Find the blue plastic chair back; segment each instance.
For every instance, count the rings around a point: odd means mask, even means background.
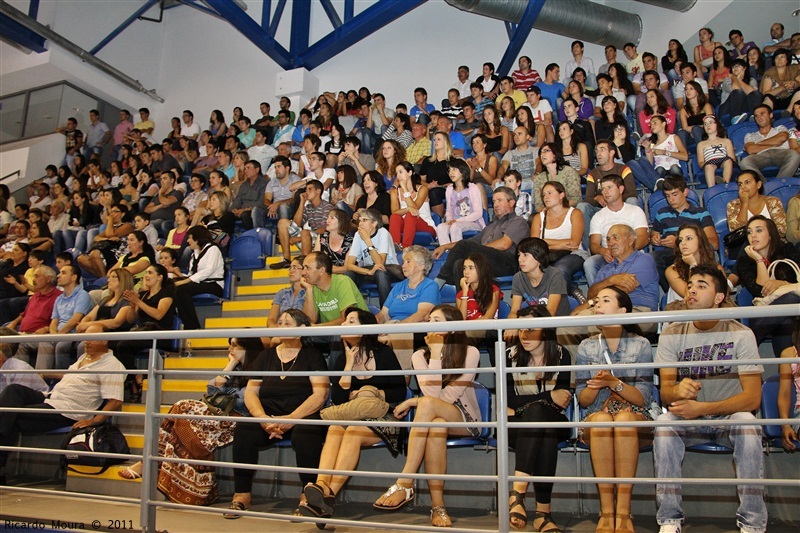
[[[659,190],[652,193],[648,199],[648,206],[650,221],[652,222],[659,210],[669,205],[662,190]],[[698,195],[693,189],[689,189],[687,200],[690,204],[696,207],[700,207],[700,201]]]
[[[768,180],[764,183],[764,195],[769,196],[774,196],[780,198],[783,205],[784,209],[788,209],[788,203],[790,199],[800,193],[800,178],[783,177],[785,178],[772,179]]]
[[[259,228],[246,231],[234,239],[230,247],[229,255],[232,261],[230,267],[235,270],[250,270],[263,269],[265,266],[265,261],[267,256],[271,255],[272,247],[272,232],[264,228]]]
[[[446,284],[441,287],[440,291],[440,295],[441,303],[455,304],[457,291],[455,285]]]
[[[723,266],[735,263],[735,258],[727,258],[725,255],[724,238],[729,232],[727,220],[727,204],[738,197],[738,185],[731,183],[726,184],[716,185],[704,191],[704,205],[711,216],[716,230],[719,236],[719,243]]]
[[[758,131],[758,126],[753,122],[740,122],[740,123],[732,126],[728,129],[727,134],[733,145],[736,157],[739,158],[743,157],[747,155],[744,149],[744,139],[747,134]]]
[[[498,316],[499,319],[505,319],[509,316],[511,308],[510,304],[503,300],[499,301]]]

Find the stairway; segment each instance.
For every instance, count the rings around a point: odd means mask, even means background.
[[[241,280],[237,286],[232,301],[222,302],[221,317],[205,318],[204,329],[220,329],[220,337],[188,339],[185,357],[170,353],[164,361],[164,368],[170,370],[219,370],[227,364],[228,335],[223,331],[231,328],[252,327],[265,327],[275,293],[288,285],[288,270],[275,270],[266,269],[252,272],[237,272]],[[110,468],[101,476],[67,472],[67,490],[71,491],[131,497],[140,497],[141,480],[127,480],[119,477],[118,471],[136,462],[132,460],[126,464]],[[211,377],[189,374],[164,379],[162,383],[161,406],[160,411],[165,414],[175,402],[189,398],[200,399],[206,390],[206,384]],[[144,417],[125,417],[115,417],[114,423],[125,435],[132,453],[141,453],[144,440]],[[141,404],[124,404],[121,411],[145,413],[145,406]],[[268,264],[280,261],[280,257],[271,257],[266,260]],[[144,392],[149,387],[146,379],[143,385]]]

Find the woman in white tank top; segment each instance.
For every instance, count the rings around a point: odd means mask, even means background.
[[[568,293],[571,294],[577,287],[572,279],[575,274],[583,269],[583,263],[589,256],[588,252],[583,248],[581,242],[584,230],[584,220],[582,214],[576,209],[569,206],[565,189],[562,183],[554,181],[547,181],[542,188],[542,198],[545,208],[534,216],[530,235],[545,240],[550,248],[549,258],[552,265],[559,269],[565,277]]]
[[[687,150],[677,135],[668,134],[666,128],[666,120],[661,115],[654,115],[651,119],[652,138],[645,140],[640,144],[645,148],[645,157],[627,162],[629,167],[633,173],[636,180],[653,191],[657,190],[659,181],[663,180],[666,175],[683,176],[680,165],[680,161],[688,161],[689,157]]]

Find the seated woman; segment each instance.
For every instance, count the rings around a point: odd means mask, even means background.
[[[549,181],[562,183],[564,187],[569,205],[573,207],[582,201],[581,186],[581,178],[577,171],[566,163],[560,151],[560,147],[555,143],[546,143],[539,151],[542,171],[533,177],[533,186],[531,195],[534,203],[535,211],[541,211],[544,207],[542,201],[542,189],[545,183]]]
[[[735,151],[731,140],[726,137],[726,133],[723,125],[715,115],[708,115],[703,118],[703,125],[704,133],[702,139],[697,146],[697,154],[698,164],[703,170],[708,188],[716,185],[716,171],[721,168],[723,173],[722,178],[725,183],[729,183],[732,177],[735,158]]]
[[[521,371],[506,374],[507,390],[507,416],[509,422],[539,423],[550,422],[568,422],[565,411],[572,399],[570,388],[570,372],[530,372]],[[570,428],[529,427],[509,429],[509,446],[515,450],[516,456],[515,476],[555,476],[558,457],[558,443],[569,437]],[[555,329],[519,329],[519,336],[514,345],[507,349],[507,364],[509,368],[526,367],[568,366],[571,362],[569,352],[557,344]],[[536,510],[533,522],[534,531],[560,531],[550,515],[553,483],[535,482],[534,487]],[[515,481],[509,497],[510,526],[515,529],[524,529],[528,520],[524,504],[529,482]],[[519,311],[518,318],[537,318],[551,316],[544,305],[537,304]]]
[[[74,247],[83,252],[86,248],[86,242],[87,230],[97,223],[95,211],[89,204],[89,197],[84,191],[72,193],[72,205],[69,211],[69,220],[67,228],[54,233],[55,248],[60,251],[64,251]]]
[[[590,162],[594,162],[594,154],[590,155],[586,144],[579,141],[574,131],[573,125],[566,121],[559,123],[558,132],[559,139],[556,143],[565,162],[582,177],[585,177],[588,172]]]
[[[698,225],[691,223],[685,223],[679,227],[677,235],[677,247],[680,254],[676,254],[674,263],[666,269],[665,276],[669,286],[669,290],[667,294],[667,310],[687,309],[683,301],[687,293],[690,270],[694,267],[702,264],[714,266],[724,273],[724,269],[717,261],[717,257],[705,233]]]
[[[791,65],[792,52],[785,48],[780,48],[773,53],[773,66],[764,73],[761,83],[760,91],[764,98],[763,103],[775,110],[789,109],[792,101],[796,101],[795,95],[800,76],[797,65]]]
[[[516,109],[515,114],[515,126],[524,126],[528,131],[530,135],[529,140],[529,146],[541,147],[547,139],[547,128],[543,122],[535,122],[531,108],[526,105],[524,105]]]
[[[122,196],[122,203],[135,212],[137,212],[139,207],[139,200],[138,181],[130,172],[124,172],[121,177],[121,186],[119,189]]]
[[[389,404],[389,410],[384,417],[375,420],[376,426],[329,426],[318,466],[323,470],[354,470],[358,464],[361,448],[383,442],[395,458],[401,451],[402,427],[388,427],[377,425],[382,421],[396,421],[392,410],[406,398],[405,380],[403,376],[370,375],[332,377],[332,392],[331,397],[333,405],[341,405],[360,396],[373,397],[376,392]],[[400,370],[399,362],[390,347],[379,342],[376,335],[342,335],[344,350],[334,364],[333,371],[361,371],[370,372]],[[298,505],[302,515],[317,517],[333,517],[335,509],[335,498],[350,477],[346,475],[319,474],[314,482],[305,486],[304,491],[306,502]],[[345,320],[342,326],[376,324],[375,315],[355,307],[350,307],[345,312]],[[375,389],[364,389],[368,386]]]
[[[192,251],[189,268],[188,277],[175,282],[175,299],[177,311],[184,325],[184,329],[200,329],[200,324],[192,298],[193,296],[201,294],[212,294],[216,296],[222,296],[224,284],[224,259],[219,247],[212,242],[213,237],[209,230],[202,226],[193,226],[187,233],[186,240]]]
[[[279,290],[274,296],[267,321],[267,327],[273,328],[278,327],[278,320],[281,314],[290,309],[302,310],[306,294],[305,290],[302,286],[302,276],[304,255],[293,257],[289,268],[288,277],[290,284],[289,286]],[[262,338],[265,347],[270,346],[272,339]]]
[[[576,393],[579,403],[587,411],[583,421],[589,422],[634,421],[652,420],[649,409],[653,385],[653,370],[649,368],[633,368],[620,370],[602,370],[595,372],[580,369],[576,373]],[[594,472],[597,477],[613,477],[632,478],[636,476],[640,446],[648,445],[652,438],[652,428],[612,427],[599,428],[585,427],[581,430],[581,439],[589,446]],[[652,363],[653,357],[650,342],[641,336],[638,325],[600,326],[601,333],[581,341],[576,358],[577,365],[632,363]],[[631,508],[632,484],[617,484],[599,483],[600,511],[597,533],[608,533],[633,531]],[[600,290],[594,309],[596,315],[611,315],[632,312],[632,304],[628,294],[613,286]]]
[[[459,283],[460,289],[456,296],[456,305],[461,313],[464,320],[489,320],[497,318],[500,300],[503,298],[503,294],[492,278],[491,269],[485,256],[478,254],[472,254],[463,261],[463,275]],[[488,331],[473,330],[465,332],[468,337],[475,339],[484,339]]]
[[[468,345],[464,332],[429,332],[425,337],[425,348],[414,353],[412,360],[414,370],[451,370],[451,374],[425,374],[417,377],[423,396],[404,401],[393,410],[397,419],[402,419],[411,408],[416,407],[414,422],[475,422],[479,425],[482,419],[474,389],[475,372],[470,371],[478,367],[480,356],[477,348]],[[446,442],[448,435],[463,436],[475,436],[481,433],[480,427],[445,428],[423,427],[413,427],[409,433],[407,457],[402,473],[416,473],[424,460],[426,474],[446,474]],[[413,479],[400,477],[375,503],[374,507],[381,510],[398,510],[414,499]],[[444,480],[440,479],[427,479],[431,500],[431,526],[448,527],[453,523],[446,510],[443,497]],[[430,323],[442,323],[447,330],[446,323],[461,320],[461,313],[453,305],[439,305],[430,312]]]
[[[349,165],[342,165],[337,168],[336,179],[332,184],[330,190],[330,202],[338,208],[345,211],[351,218],[356,209],[357,202],[364,193],[362,188],[357,181],[357,176],[355,168]]]
[[[791,418],[792,409],[794,413],[794,418],[800,419],[800,363],[795,363],[780,365],[780,371],[778,401],[778,412],[780,418]],[[800,425],[785,424],[781,426],[782,438],[782,445],[786,451],[793,451],[797,449],[798,434],[800,434]],[[800,317],[794,317],[793,340],[793,346],[788,347],[781,352],[780,358],[796,358],[800,356]],[[796,396],[795,406],[791,406],[791,399],[792,387]]]
[[[783,294],[782,286],[800,282],[793,268],[789,265],[779,263],[770,270],[770,265],[781,259],[792,261],[800,266],[800,254],[795,247],[782,238],[774,221],[762,215],[756,215],[747,222],[747,244],[737,258],[734,270],[739,282],[755,298],[768,299],[762,303],[773,305],[800,303],[800,295],[793,291]],[[791,345],[792,317],[750,318],[750,326],[759,344],[771,335],[773,354],[779,358],[783,351]]]
[[[127,244],[128,252],[120,258],[111,268],[123,268],[129,272],[133,277],[134,285],[136,289],[140,288],[145,269],[151,264],[156,264],[155,252],[148,242],[145,233],[137,230],[131,233],[127,236]]]
[[[85,254],[81,255],[76,259],[81,268],[98,278],[105,276],[108,267],[116,263],[118,259],[127,253],[127,237],[134,229],[132,223],[123,220],[128,211],[124,205],[116,204],[109,209],[105,231],[95,237],[90,250]]]
[[[280,336],[280,344],[263,351],[251,368],[255,372],[280,372],[284,374],[249,380],[245,392],[245,403],[251,416],[257,418],[269,418],[274,420],[269,422],[237,424],[234,431],[233,448],[233,462],[248,465],[258,464],[258,449],[273,446],[280,440],[291,439],[298,467],[315,469],[319,467],[319,461],[327,428],[323,425],[298,425],[280,422],[284,418],[320,420],[319,411],[327,401],[330,389],[330,380],[324,376],[292,376],[296,372],[325,372],[328,368],[323,355],[315,349],[303,345],[301,337]],[[234,468],[235,491],[230,506],[231,512],[224,514],[223,518],[232,519],[240,518],[241,514],[235,512],[250,509],[254,469]],[[310,320],[302,311],[290,309],[281,314],[278,323],[278,328],[310,327]],[[303,486],[315,482],[316,476],[302,472],[299,476]]]
[[[435,281],[426,277],[432,266],[431,251],[415,244],[404,251],[402,265],[402,271],[405,279],[394,284],[377,317],[379,323],[416,323],[425,321],[433,308],[440,303],[439,288]],[[411,357],[414,345],[412,333],[395,333],[387,335],[396,353],[403,369],[411,369]]]
[[[486,153],[493,154],[498,160],[513,146],[510,132],[508,128],[502,124],[499,114],[496,108],[491,105],[487,105],[484,109],[482,115],[482,123],[479,131],[486,139]]]
[[[741,172],[737,179],[739,198],[730,201],[727,205],[727,219],[729,231],[732,232],[746,225],[751,218],[756,215],[761,215],[772,220],[775,224],[781,237],[785,237],[787,226],[786,216],[780,198],[762,195],[763,181],[761,175],[753,171],[746,170]],[[741,250],[741,246],[726,250],[729,258],[737,258]]]
[[[451,183],[448,164],[453,157],[453,149],[449,135],[444,132],[437,132],[432,137],[433,151],[431,157],[423,159],[421,163],[419,173],[421,177],[421,182],[427,187],[426,196],[430,195],[430,209],[437,213],[440,217],[444,216],[445,188]]]
[[[488,152],[488,138],[482,133],[476,133],[472,138],[471,143],[474,155],[466,160],[467,163],[471,170],[471,182],[480,185],[484,191],[484,196],[491,193],[499,166],[498,159],[494,154]]]
[[[211,234],[213,242],[225,250],[229,248],[230,240],[234,235],[236,219],[235,215],[230,210],[231,203],[229,198],[223,191],[216,191],[209,195],[208,206],[207,205],[208,214],[201,219],[201,224],[205,226]]]
[[[485,227],[483,201],[479,186],[469,182],[470,168],[464,160],[454,158],[448,162],[448,171],[452,184],[445,189],[446,205],[445,220],[435,228],[439,244],[443,245],[462,240],[464,231],[480,231]]]
[[[184,207],[176,207],[174,214],[174,227],[170,229],[164,245],[155,247],[159,250],[163,248],[171,248],[177,251],[180,258],[188,248],[188,246],[185,241],[186,234],[189,228],[190,215],[188,209]]]
[[[578,287],[573,280],[574,275],[583,269],[584,261],[591,255],[583,248],[581,240],[584,232],[584,219],[580,211],[573,207],[569,206],[564,185],[556,181],[546,181],[541,190],[541,196],[544,208],[534,216],[531,228],[531,237],[536,237],[545,241],[549,249],[548,260],[552,266],[561,271],[567,285],[567,295],[575,294]]]
[[[384,140],[381,144],[379,150],[375,159],[377,172],[382,175],[385,189],[390,189],[395,186],[396,169],[402,162],[406,161],[406,157],[405,148],[395,140]]]
[[[28,243],[32,250],[33,251],[38,250],[47,253],[48,255],[52,253],[54,244],[54,240],[47,223],[43,220],[37,220],[31,224],[28,239]]]
[[[647,135],[652,133],[650,125],[650,119],[656,115],[663,116],[667,122],[667,133],[674,134],[677,121],[677,114],[674,108],[670,107],[666,99],[659,89],[651,89],[646,92],[645,99],[645,105],[638,117],[639,125],[642,134]]]
[[[330,210],[326,218],[325,231],[322,235],[317,238],[314,247],[314,251],[323,252],[331,259],[334,274],[344,274],[347,270],[345,262],[353,242],[353,235],[350,229],[350,217],[344,210],[334,208]]]
[[[645,149],[646,157],[627,162],[637,181],[653,191],[657,190],[660,182],[668,175],[684,176],[679,162],[689,160],[689,155],[680,138],[676,135],[668,134],[666,128],[667,123],[665,117],[656,114],[651,119],[650,124],[652,131],[652,138],[642,140],[641,144]]]
[[[709,103],[714,107],[720,104],[719,95],[721,86],[724,80],[730,77],[731,73],[731,65],[732,59],[726,48],[722,46],[719,46],[714,49],[712,67],[708,77],[709,97]]]
[[[713,107],[708,103],[707,98],[701,86],[695,81],[685,82],[685,96],[684,105],[679,114],[681,129],[677,133],[685,147],[688,146],[692,140],[699,143],[702,139],[702,121],[704,116],[714,114]]]
[[[178,418],[162,420],[159,430],[159,455],[170,458],[178,458],[188,461],[193,460],[214,461],[214,450],[231,444],[236,423],[228,421]],[[173,502],[194,505],[210,505],[218,499],[219,491],[214,467],[189,463],[162,462],[159,466],[157,488]],[[254,363],[263,348],[258,338],[231,338],[225,366],[219,375],[209,380],[206,390],[209,395],[217,393],[234,396],[236,400],[231,416],[250,416],[244,401],[244,393],[248,379],[244,376],[227,376],[228,372],[245,371],[251,370]],[[205,416],[213,415],[207,404],[197,399],[185,399],[177,402],[170,409],[169,414]],[[120,477],[131,480],[139,479],[142,475],[142,461],[117,471]]]
[[[381,214],[375,209],[370,209],[360,211],[358,227],[345,262],[346,269],[345,274],[353,280],[356,285],[360,286],[366,282],[376,284],[378,289],[379,305],[383,306],[392,288],[392,284],[403,279],[403,271],[399,264],[391,236],[388,231],[384,228]]]
[[[200,205],[207,201],[208,197],[206,192],[204,190],[206,183],[206,179],[204,175],[197,173],[192,173],[190,180],[190,191],[183,199],[181,205],[188,211],[188,220],[190,221],[194,218],[195,212]]]
[[[380,214],[383,225],[388,225],[392,212],[390,195],[386,190],[384,181],[381,175],[376,171],[368,171],[363,175],[362,182],[364,193],[356,202],[355,211],[352,217],[352,224],[358,227],[360,214],[367,209],[376,209]]]
[[[395,243],[401,250],[412,246],[416,231],[426,232],[433,236],[436,236],[435,224],[431,216],[431,206],[428,200],[428,186],[422,182],[422,178],[414,170],[413,166],[406,161],[396,166],[396,186],[390,191],[392,211],[389,224],[389,231]]]

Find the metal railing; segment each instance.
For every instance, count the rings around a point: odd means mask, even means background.
[[[140,523],[142,531],[156,531],[156,509],[186,509],[217,514],[228,512],[226,508],[189,506],[157,500],[157,466],[159,462],[186,462],[182,459],[162,457],[158,453],[158,431],[161,420],[168,418],[223,420],[239,423],[257,423],[274,420],[269,418],[185,415],[160,413],[162,382],[165,377],[198,376],[217,376],[220,370],[165,370],[156,343],[162,339],[215,338],[222,335],[233,337],[273,337],[277,328],[238,328],[223,330],[140,332],[0,337],[0,342],[49,342],[85,340],[152,340],[147,370],[94,371],[99,374],[144,374],[148,379],[144,413],[112,412],[114,417],[144,417],[144,443],[141,454],[126,455],[85,452],[78,454],[143,460],[141,499],[19,487],[12,487],[14,491],[71,496],[103,501],[141,504]],[[506,413],[506,374],[519,372],[562,371],[644,368],[684,368],[687,363],[608,364],[506,368],[503,332],[507,329],[552,328],[572,326],[593,326],[788,316],[800,315],[800,305],[781,305],[707,310],[656,312],[615,315],[508,319],[503,320],[450,322],[447,326],[450,331],[495,330],[500,340],[495,343],[495,367],[482,367],[468,370],[480,374],[495,374],[495,413]],[[514,481],[563,483],[622,483],[645,484],[668,483],[729,485],[750,484],[769,486],[800,487],[798,479],[642,478],[609,478],[582,476],[510,476],[508,454],[508,429],[523,427],[570,428],[583,427],[648,427],[701,425],[692,420],[617,422],[547,422],[531,423],[509,422],[506,416],[497,416],[495,421],[433,423],[411,422],[380,422],[386,426],[463,428],[476,426],[495,428],[497,437],[496,475],[473,475],[405,473],[401,476],[416,480],[439,479],[455,481],[483,481],[497,485],[498,531],[504,531],[508,523],[507,484]],[[191,460],[192,464],[273,472],[316,473],[395,479],[401,475],[397,472],[324,470],[271,465],[248,465],[232,462]],[[359,521],[329,518],[321,519],[251,511],[236,512],[245,516],[335,525],[421,531],[439,531],[436,527]],[[441,329],[441,324],[410,324],[346,326],[349,334],[415,333]],[[281,336],[341,336],[343,326],[306,328],[280,328]],[[751,421],[703,420],[702,426],[764,425],[795,424],[797,419],[755,419]],[[298,376],[409,375],[407,370],[393,371],[360,371],[292,372]],[[66,451],[53,449],[0,446],[0,451],[64,455]],[[342,425],[341,421],[281,419],[288,422],[316,425]],[[225,372],[231,376],[242,375],[251,377],[278,376],[286,372]],[[800,358],[760,359],[760,365],[800,363]],[[0,412],[53,412],[48,409],[0,408]],[[447,374],[446,370],[414,371],[414,375]],[[718,366],[716,361],[692,362],[693,367]],[[68,411],[87,415],[110,414],[106,411]],[[753,364],[752,360],[725,362],[726,366]],[[345,425],[368,426],[375,422],[353,421]],[[472,532],[486,530],[455,527],[452,531]],[[66,370],[62,373],[87,372],[83,370]],[[37,373],[39,369],[18,372]]]

